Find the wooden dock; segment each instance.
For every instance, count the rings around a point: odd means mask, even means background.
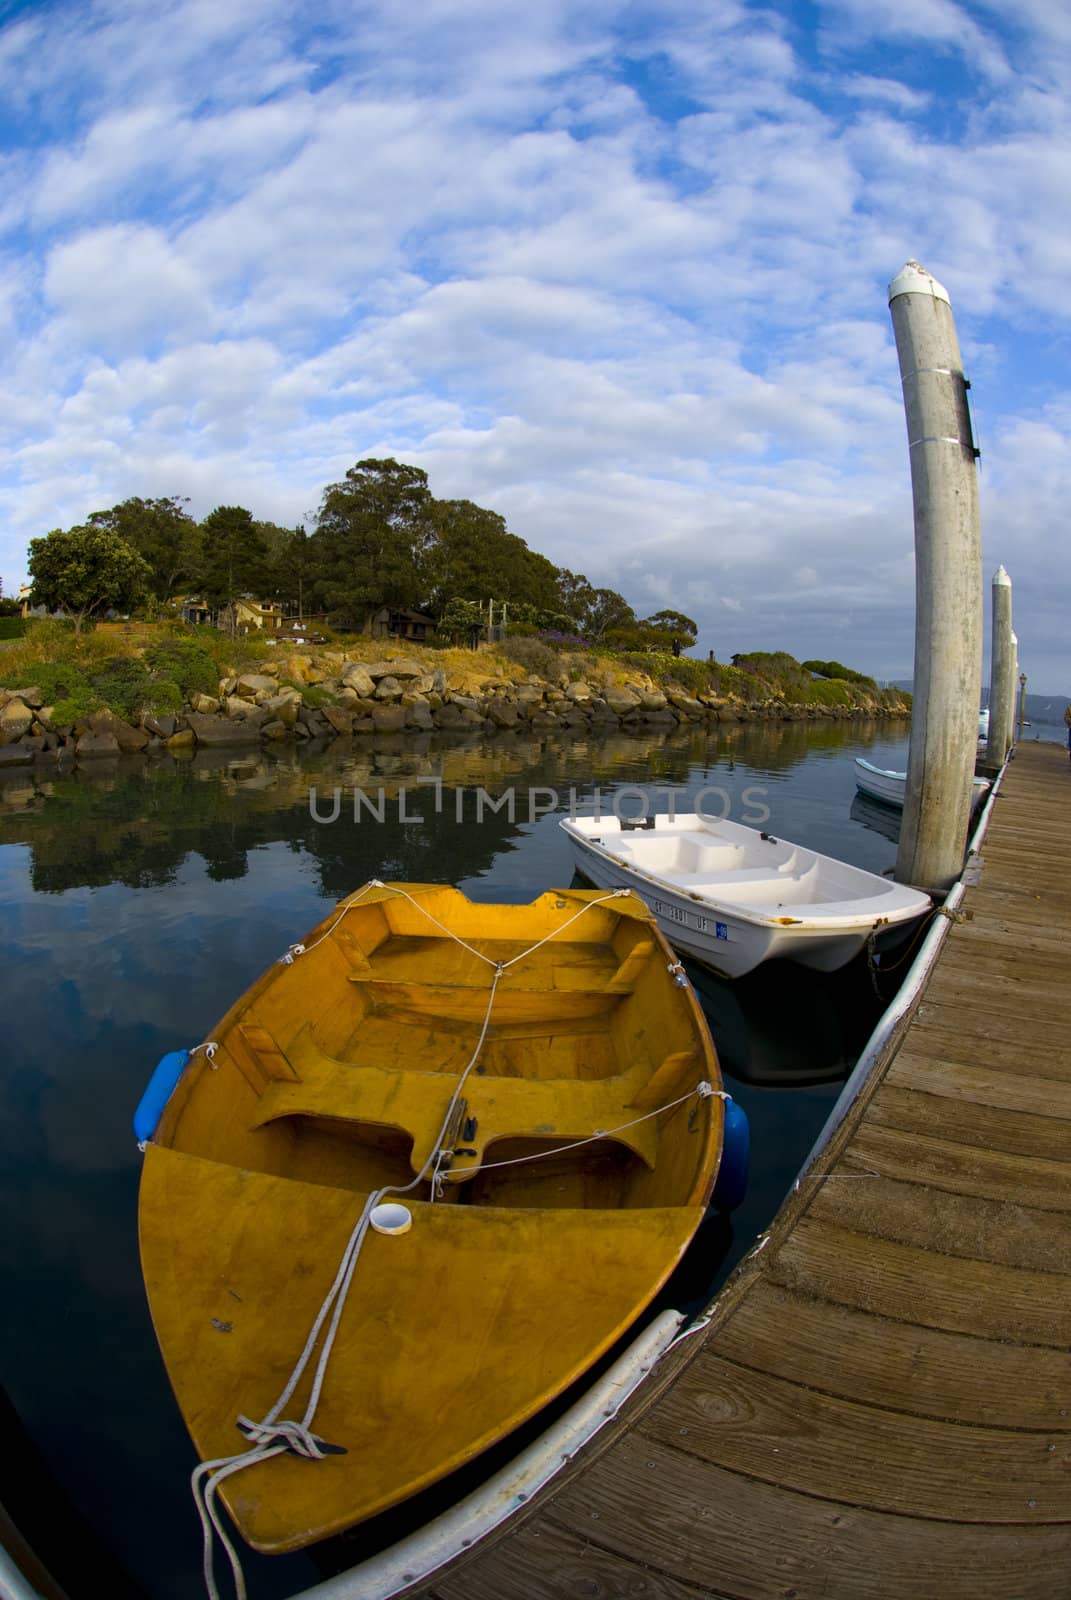
[[[1071,1591],[1071,883],[1068,870],[1071,769],[1061,746],[1021,744],[995,801],[978,881],[962,902],[969,919],[952,926],[906,1031],[874,1069],[818,1166],[782,1208],[761,1250],[747,1257],[728,1282],[708,1327],[672,1351],[637,1399],[535,1503],[530,1511],[422,1591],[429,1600],[863,1600],[1067,1600]]]

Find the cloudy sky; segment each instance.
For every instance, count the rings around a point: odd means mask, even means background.
[[[1000,560],[1012,574],[1022,662],[1034,690],[1066,693],[1071,683],[1066,520],[1070,503],[1071,9],[1055,0],[776,1],[767,6],[734,0],[282,0],[0,0],[0,568],[7,593],[25,573],[26,540],[131,495],[185,495],[199,517],[222,501],[288,525],[314,514],[323,488],[363,456],[392,455],[424,467],[437,496],[466,496],[495,509],[537,550],[625,593],[641,614],[669,604],[698,618],[703,650],[778,649],[840,659],[884,678],[910,673],[913,645],[913,543],[906,433],[885,289],[905,259],[917,257],[951,292],[979,442],[986,585]]]

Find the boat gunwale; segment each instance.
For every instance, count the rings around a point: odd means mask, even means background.
[[[798,940],[821,937],[828,933],[842,934],[899,925],[915,920],[932,908],[931,897],[907,886],[889,884],[891,889],[902,889],[920,897],[921,905],[904,904],[884,910],[875,907],[872,911],[821,916],[816,909],[820,902],[785,903],[779,914],[757,910],[745,902],[725,901],[679,886],[670,879],[656,876],[614,854],[603,845],[574,830],[572,819],[562,818],[558,824],[583,849],[664,893],[673,894],[683,902],[723,913],[726,920],[736,919],[766,930],[774,929]],[[850,865],[812,851],[816,858],[839,866]],[[794,906],[809,914],[805,917],[791,915]],[[852,871],[865,872],[861,867]]]

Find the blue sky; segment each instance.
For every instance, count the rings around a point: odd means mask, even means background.
[[[952,0],[829,0],[769,6],[710,0],[426,0],[414,7],[363,0],[174,0],[4,5],[0,0],[0,564],[7,592],[25,575],[26,540],[131,495],[187,495],[197,516],[227,502],[287,524],[314,514],[322,489],[361,457],[390,454],[424,467],[438,496],[466,496],[495,509],[537,550],[625,593],[642,615],[669,604],[699,619],[703,650],[779,649],[842,660],[886,678],[910,672],[913,646],[913,548],[907,443],[885,288],[907,258],[919,258],[952,295],[979,445],[986,584],[1000,561],[1012,574],[1022,664],[1036,690],[1068,692],[1066,508],[1071,502],[1069,367],[1071,10],[1050,0],[957,4]]]

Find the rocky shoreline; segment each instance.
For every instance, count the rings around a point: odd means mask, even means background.
[[[326,650],[263,660],[253,668],[221,678],[218,696],[194,692],[176,716],[147,713],[130,720],[104,708],[67,725],[59,724],[37,688],[0,689],[0,768],[39,762],[88,761],[125,754],[191,755],[201,747],[245,747],[406,733],[539,732],[663,728],[686,724],[845,719],[855,716],[909,717],[909,700],[891,705],[860,691],[849,705],[793,704],[777,698],[752,700],[663,686],[639,671],[592,670],[586,678],[562,674],[555,683],[522,669],[475,654],[471,669],[449,670],[412,652],[367,662],[348,652]]]

